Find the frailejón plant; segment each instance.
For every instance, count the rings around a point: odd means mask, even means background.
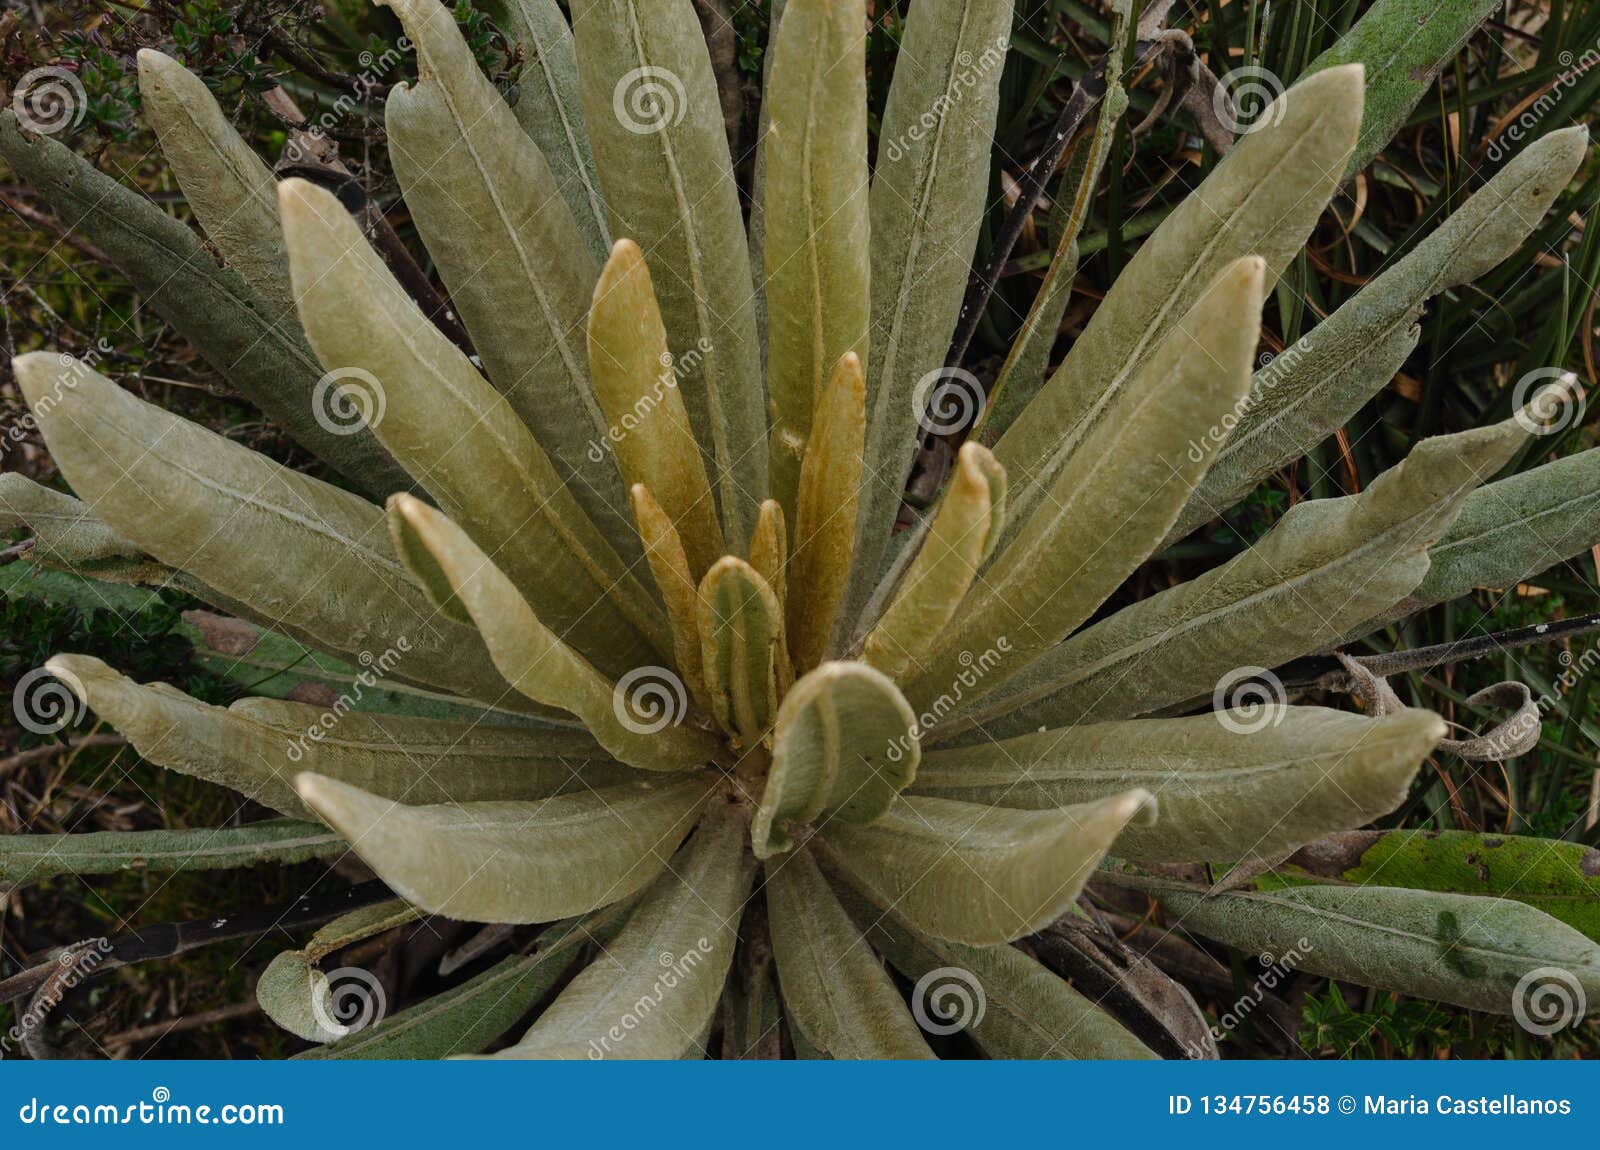
[[[1586,935],[1525,902],[1352,883],[1208,891],[1166,864],[1265,862],[1396,809],[1447,726],[1422,709],[1205,705],[1238,668],[1271,668],[1488,581],[1512,582],[1594,543],[1595,459],[1483,485],[1542,428],[1559,386],[1502,423],[1425,441],[1360,495],[1300,503],[1260,543],[1214,571],[1089,622],[1143,561],[1324,440],[1391,379],[1414,344],[1424,302],[1503,261],[1541,220],[1585,154],[1581,129],[1529,145],[1419,245],[1267,367],[1254,371],[1262,304],[1342,181],[1362,129],[1362,64],[1326,66],[1291,89],[1142,245],[1056,372],[1042,369],[1074,269],[1077,213],[1019,342],[928,520],[891,538],[918,433],[951,395],[945,361],[981,224],[1009,1],[914,0],[870,172],[862,0],[788,0],[774,34],[754,216],[743,218],[708,55],[689,0],[574,0],[570,28],[553,0],[507,0],[496,16],[534,51],[514,109],[482,74],[438,0],[382,0],[405,24],[418,75],[387,98],[386,136],[406,204],[472,350],[430,322],[333,190],[276,175],[241,142],[200,81],[157,52],[140,57],[144,109],[208,242],[11,116],[0,125],[0,151],[71,226],[93,240],[230,381],[344,477],[342,486],[299,474],[137,398],[78,359],[40,351],[16,360],[18,379],[74,498],[4,476],[4,510],[36,533],[28,561],[105,579],[179,584],[226,613],[381,674],[418,705],[409,715],[252,697],[223,710],[70,653],[48,668],[151,761],[225,785],[288,818],[236,829],[210,866],[354,851],[395,896],[341,918],[271,965],[257,992],[271,1015],[331,1056],[659,1057],[701,1054],[714,1029],[725,1053],[929,1058],[940,1044],[907,986],[956,967],[982,992],[969,1038],[995,1057],[1148,1057],[1151,1046],[1016,943],[1071,912],[1090,876],[1153,893],[1192,929],[1245,948],[1305,948],[1306,969],[1507,1014],[1528,973],[1559,966],[1600,1003],[1600,951]],[[422,913],[482,924],[550,924],[529,947],[444,994],[348,1036],[330,1021],[322,957]],[[1063,197],[1092,187],[1126,100],[1113,79]],[[12,839],[4,873],[24,882],[50,853]],[[139,836],[97,846],[107,859],[164,858]]]

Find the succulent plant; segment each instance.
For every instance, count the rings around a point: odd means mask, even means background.
[[[570,29],[553,0],[498,4],[497,17],[535,50],[514,109],[488,81],[438,0],[382,0],[404,23],[419,77],[388,96],[385,126],[398,183],[471,349],[436,325],[332,190],[276,175],[241,142],[201,82],[154,51],[139,59],[145,113],[218,259],[182,225],[7,114],[0,150],[235,385],[343,477],[337,485],[296,472],[137,398],[82,361],[42,351],[19,357],[15,372],[74,498],[5,475],[0,509],[35,532],[30,562],[117,581],[176,584],[274,638],[343,660],[355,684],[334,707],[256,696],[222,709],[68,653],[47,667],[152,762],[225,785],[286,817],[197,838],[97,837],[84,866],[235,865],[355,852],[394,895],[343,916],[270,965],[257,992],[271,1015],[331,1057],[480,1054],[532,1015],[500,1057],[672,1057],[702,1053],[715,1026],[725,1053],[913,1058],[948,1050],[930,981],[956,970],[986,1005],[962,1020],[980,1051],[995,1057],[1148,1057],[1171,1044],[1130,1028],[1019,942],[1072,913],[1090,876],[1158,897],[1193,930],[1239,946],[1303,950],[1304,969],[1505,1013],[1528,974],[1560,966],[1600,1003],[1600,951],[1586,935],[1526,902],[1356,883],[1209,890],[1185,864],[1255,865],[1394,811],[1448,727],[1355,674],[1369,713],[1229,698],[1238,668],[1273,668],[1488,581],[1513,582],[1595,543],[1595,453],[1488,484],[1571,392],[1544,391],[1506,422],[1428,440],[1361,494],[1299,503],[1257,545],[1203,576],[1095,616],[1145,561],[1328,437],[1389,380],[1415,344],[1422,306],[1515,252],[1570,180],[1588,143],[1577,129],[1529,145],[1413,250],[1268,365],[1254,371],[1263,302],[1339,187],[1363,129],[1361,63],[1312,69],[1144,242],[1056,371],[1042,367],[1071,281],[1081,214],[1069,218],[1044,289],[932,512],[893,533],[916,442],[959,390],[946,360],[978,238],[1010,2],[914,0],[870,172],[862,0],[788,0],[773,36],[755,214],[745,226],[707,51],[689,0],[574,0]],[[317,963],[344,946],[421,915],[542,929],[527,947],[432,1000],[346,1034]],[[1091,189],[1126,100],[1113,77],[1064,197]],[[10,882],[47,872],[59,839],[3,855]],[[1527,746],[1525,704],[1486,753]],[[412,713],[364,709],[362,688],[390,688]]]

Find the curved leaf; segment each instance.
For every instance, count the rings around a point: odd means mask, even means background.
[[[445,516],[410,496],[396,496],[391,505],[403,516],[481,632],[496,667],[513,688],[534,701],[575,714],[605,750],[627,765],[649,770],[687,770],[711,760],[716,742],[708,733],[683,725],[684,707],[677,706],[658,723],[642,724],[629,720],[621,687],[611,683],[543,623],[511,582],[468,536]]]
[[[438,616],[393,555],[381,509],[350,493],[303,475],[138,399],[72,358],[34,352],[15,361],[16,374],[56,462],[77,492],[107,524],[158,560],[194,575],[231,610],[240,606],[318,647],[350,655],[404,651],[395,676],[493,702],[506,690],[473,632]]]
[[[740,914],[753,878],[753,866],[744,849],[744,823],[726,806],[714,811],[641,900],[626,925],[595,962],[571,983],[518,1043],[495,1056],[504,1059],[565,1058],[673,1059],[700,1045],[700,1036],[714,1016],[734,954]]]
[[[927,661],[939,637],[954,616],[1004,526],[1005,474],[988,450],[971,441],[960,448],[954,474],[927,535],[905,575],[898,592],[865,642],[861,658],[894,679],[906,679]]]
[[[1050,811],[1009,810],[933,797],[902,796],[882,819],[864,828],[834,820],[815,839],[849,876],[880,905],[891,906],[917,930],[941,938],[983,946],[1008,942],[1037,930],[1067,911],[1096,865],[1125,826],[1136,819],[1154,820],[1155,803],[1148,791],[1133,790],[1104,800]]]
[[[1153,827],[1129,826],[1116,843],[1119,856],[1143,861],[1192,862],[1278,856],[1333,831],[1366,824],[1400,806],[1421,762],[1445,734],[1443,721],[1429,711],[1407,710],[1377,720],[1315,707],[1287,707],[1259,726],[1230,724],[1220,715],[1093,724],[927,754],[912,793],[1009,808],[1048,810],[1103,798],[1135,788],[1150,790],[1160,803],[1160,821]]]
[[[794,846],[786,824],[837,820],[865,824],[880,818],[915,776],[920,750],[915,734],[916,719],[909,706],[889,678],[860,662],[829,662],[800,678],[784,699],[775,722],[772,761],[751,831],[757,857],[763,858]]]
[[[545,923],[623,899],[647,885],[660,873],[712,792],[711,782],[702,776],[662,782],[647,781],[570,794],[535,802],[499,802],[409,806],[309,772],[295,778],[301,800],[348,840],[352,848],[397,893],[425,911],[471,922]]]
[[[762,578],[743,560],[728,556],[713,566],[699,585],[697,618],[702,650],[702,669],[717,720],[745,749],[758,745],[776,715],[779,692],[778,665],[788,658],[783,641],[783,626],[775,596]]]
[[[280,194],[293,278],[309,337],[343,392],[388,447],[439,502],[498,561],[554,628],[573,634],[586,655],[615,672],[648,661],[668,641],[658,608],[576,501],[550,458],[505,400],[442,333],[428,323],[332,194],[298,179],[284,182]]]
[[[315,965],[329,955],[345,947],[417,920],[422,913],[402,900],[387,900],[352,911],[321,927],[303,948],[278,953],[263,971],[254,992],[263,1011],[277,1025],[309,1042],[329,1043],[350,1033],[327,976]],[[364,1009],[372,1000],[360,1003]]]

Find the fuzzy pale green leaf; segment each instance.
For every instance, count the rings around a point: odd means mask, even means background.
[[[417,54],[417,83],[397,85],[384,104],[390,156],[410,214],[491,381],[543,449],[563,485],[613,549],[630,561],[639,556],[623,483],[609,460],[590,451],[605,435],[606,423],[589,382],[582,328],[598,272],[546,160],[477,63],[449,8],[435,0],[378,0],[398,15]],[[324,348],[327,332],[312,332],[312,343],[328,366]]]
[[[1508,899],[1372,886],[1313,886],[1205,897],[1204,889],[1158,880],[1115,879],[1157,897],[1168,914],[1189,930],[1250,953],[1296,954],[1298,971],[1497,1014],[1529,1009],[1542,982],[1574,992],[1592,1002],[1600,1002],[1600,946],[1569,926],[1524,903]]]
[[[1405,798],[1423,758],[1445,734],[1444,722],[1430,712],[1409,709],[1377,720],[1317,707],[1279,707],[1246,721],[1218,715],[1091,724],[927,754],[912,793],[1009,808],[1048,810],[1103,798],[1138,787],[1154,793],[1160,805],[1160,821],[1153,827],[1129,826],[1116,843],[1119,856],[1143,861],[1195,862],[1281,855],[1330,832],[1363,825],[1393,811]]]
[[[1417,321],[1428,298],[1475,280],[1515,252],[1537,226],[1587,154],[1587,129],[1576,127],[1557,132],[1530,146],[1460,207],[1445,223],[1307,334],[1255,374],[1250,395],[1233,423],[1195,439],[1193,450],[1214,455],[1209,471],[1171,534],[1173,542],[1238,501],[1271,472],[1300,458],[1337,430],[1393,378],[1418,341]]]
[[[770,454],[771,489],[789,521],[795,521],[802,459],[810,441],[813,418],[837,363],[848,352],[866,362],[870,306],[869,181],[867,161],[867,80],[864,0],[790,0],[774,42],[762,113],[766,120],[764,178],[765,303],[767,318],[767,371],[771,405]]]
[[[1135,820],[1153,821],[1157,807],[1150,793],[1137,789],[1094,802],[1046,811],[1010,810],[934,797],[902,796],[884,817],[868,827],[833,821],[818,833],[829,857],[880,905],[892,907],[918,930],[936,937],[983,946],[1008,942],[1040,929],[1069,909],[1087,878],[1127,824]]]
[[[866,387],[861,361],[852,351],[838,360],[818,398],[817,409],[799,476],[799,487],[788,574],[787,624],[788,644],[797,670],[804,673],[824,658],[847,585],[855,542],[859,503],[862,491]]]
[[[1081,451],[1068,462],[1030,522],[1001,552],[969,595],[906,692],[915,707],[924,709],[949,690],[977,653],[998,649],[1006,654],[972,689],[968,696],[988,692],[1066,638],[1152,553],[1189,497],[1205,466],[1186,449],[1194,429],[1218,420],[1247,393],[1265,283],[1263,261],[1247,256],[1225,270],[1115,398],[1108,418],[1095,427]]]
[[[703,33],[691,0],[575,0],[571,8],[584,108],[614,236],[632,238],[650,256],[670,345],[681,368],[680,384],[713,487],[726,537],[741,542],[748,538],[767,487],[766,406],[748,248],[717,87]]]
[[[424,317],[332,194],[300,180],[289,180],[280,191],[294,283],[309,338],[346,399],[417,479],[514,580],[553,628],[572,633],[572,644],[614,673],[648,661],[667,640],[659,609],[575,500],[568,483],[509,404],[446,337]]]
[[[662,871],[676,846],[687,833],[712,790],[703,777],[641,782],[578,792],[534,802],[405,805],[315,774],[303,773],[295,780],[301,799],[350,843],[352,849],[397,893],[428,912],[472,922],[548,922],[620,900],[649,884]]]
[[[485,726],[348,710],[349,698],[332,708],[270,699],[243,699],[226,708],[205,704],[164,683],[137,684],[91,656],[62,654],[52,658],[46,665],[102,718],[118,729],[148,761],[224,786],[293,817],[309,816],[293,789],[295,772],[308,769],[384,797],[415,803],[462,802],[502,799],[532,799],[636,778],[638,774],[614,763],[583,732]]]
[[[624,687],[612,683],[545,625],[510,580],[459,527],[442,514],[410,496],[396,496],[391,506],[405,519],[452,592],[477,625],[504,680],[528,699],[574,714],[612,756],[629,765],[650,770],[682,770],[703,764],[716,750],[710,734],[682,724],[684,708],[677,707],[659,723],[646,725],[630,719]]]
[[[159,561],[189,573],[208,588],[207,599],[235,613],[241,608],[315,646],[351,656],[403,651],[395,677],[492,701],[505,691],[480,642],[470,630],[437,615],[392,553],[382,509],[346,491],[282,467],[268,458],[138,399],[73,358],[33,352],[15,361],[17,376],[55,460],[77,493],[105,523]]]
[[[518,97],[513,109],[518,121],[544,157],[597,265],[606,258],[611,241],[580,95],[577,60],[571,29],[556,0],[486,0],[484,7],[500,30],[523,50],[523,68],[517,81]]]
[[[872,591],[902,498],[933,378],[943,367],[961,307],[988,198],[992,144],[1013,14],[1013,0],[915,0],[908,11],[881,125],[870,202],[872,325],[869,341],[868,427],[854,563],[841,619],[852,623]]]
[[[920,752],[912,709],[889,678],[861,662],[826,662],[798,680],[781,703],[774,730],[772,763],[751,831],[758,858],[793,847],[788,825],[839,820],[866,825],[881,817],[915,776]]]
[[[1351,177],[1367,166],[1401,128],[1446,65],[1455,59],[1472,34],[1501,6],[1502,0],[1377,0],[1342,38],[1307,67],[1307,75],[1335,66],[1359,63],[1366,67],[1366,103],[1359,140],[1344,174]]]
[[[1354,66],[1332,69],[1295,85],[1262,115],[1269,125],[1246,135],[1212,174],[1165,219],[1124,269],[1065,360],[1035,400],[995,444],[995,455],[1013,478],[1013,524],[1021,524],[1052,488],[1070,459],[1084,453],[1090,432],[1110,419],[1121,394],[1222,270],[1245,255],[1263,258],[1268,289],[1302,247],[1336,187],[1359,128],[1362,103],[1362,70]],[[1189,431],[1198,434],[1212,421],[1208,420]]]
[[[144,197],[101,172],[63,144],[47,136],[24,136],[11,109],[0,110],[0,152],[18,174],[46,200],[68,231],[96,245],[130,279],[144,303],[174,327],[241,394],[310,451],[372,493],[381,495],[411,487],[409,479],[369,433],[340,434],[317,420],[316,389],[323,370],[296,328],[287,324],[237,271],[219,266],[191,230]]]
[[[276,819],[234,827],[133,831],[106,831],[65,834],[10,834],[0,837],[0,888],[11,889],[57,876],[116,874],[126,872],[166,873],[246,867],[270,863],[290,865],[339,853],[347,849],[341,837],[317,824],[283,819]]]
[[[951,621],[1002,530],[1004,521],[1005,473],[987,449],[971,441],[961,447],[953,477],[928,532],[903,579],[897,594],[864,644],[862,659],[894,679],[906,680],[927,662],[941,633]]]
[[[766,865],[766,886],[772,943],[787,1017],[819,1054],[838,1059],[930,1059],[934,1057],[894,984],[823,877],[809,851],[800,850]]]
[[[1425,440],[1359,495],[1303,502],[1291,509],[1265,538],[1221,567],[1134,604],[1079,633],[1038,661],[1018,680],[942,731],[949,736],[980,722],[991,736],[1139,714],[1205,694],[1232,695],[1239,668],[1273,667],[1332,642],[1402,598],[1421,581],[1428,568],[1428,547],[1449,527],[1471,489],[1506,463],[1529,434],[1515,417],[1490,427]]]
[[[714,808],[688,845],[675,856],[670,867],[642,897],[624,929],[539,1018],[521,1041],[496,1056],[508,1059],[591,1058],[656,1059],[681,1057],[702,1044],[698,1037],[713,1018],[734,954],[741,911],[755,871],[744,844],[745,825],[730,807]]]
[[[692,577],[697,580],[726,552],[706,471],[698,451],[669,348],[649,270],[636,243],[625,239],[617,241],[598,281],[588,319],[588,352],[593,381],[609,429],[600,450],[613,453],[628,486],[644,484],[680,537]]]
[[[840,896],[872,944],[914,985],[913,1001],[936,1032],[966,1031],[991,1059],[1153,1059],[1155,1055],[1115,1019],[1040,962],[1012,946],[975,947],[918,934],[894,910],[880,910],[848,892]]]

